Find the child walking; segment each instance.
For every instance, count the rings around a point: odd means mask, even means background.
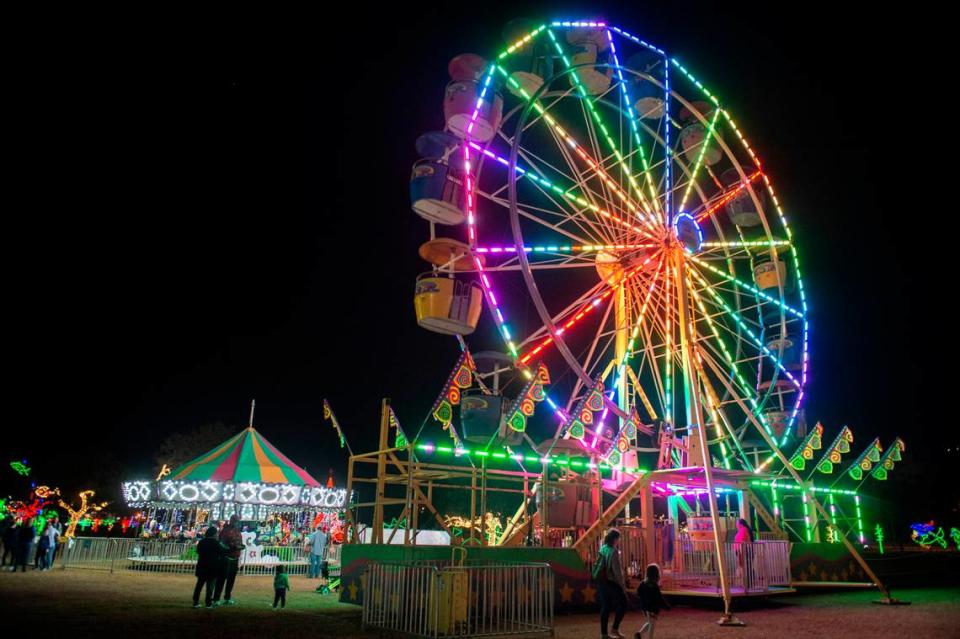
[[[277,609],[278,601],[280,604],[280,608],[285,608],[286,593],[290,588],[289,579],[284,566],[281,564],[276,567],[274,581],[274,585],[275,595],[272,608]]]
[[[645,632],[648,639],[653,639],[655,621],[661,609],[670,609],[669,604],[665,601],[659,588],[660,570],[658,564],[649,564],[646,568],[644,581],[641,582],[637,589],[637,594],[639,598],[640,607],[644,614],[645,620],[639,631],[635,632],[634,639],[643,639]]]

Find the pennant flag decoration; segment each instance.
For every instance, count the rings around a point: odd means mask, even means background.
[[[897,437],[889,448],[883,455],[879,463],[871,472],[871,476],[880,481],[886,481],[889,471],[892,471],[897,461],[902,461],[901,452],[905,450],[905,445],[901,438]]]
[[[822,449],[822,440],[823,426],[818,422],[802,441],[792,456],[789,461],[791,466],[795,469],[801,471],[805,469],[806,461],[813,461],[814,451]]]
[[[877,436],[864,451],[851,465],[847,470],[850,476],[855,480],[862,480],[864,472],[870,471],[874,464],[879,462],[882,449],[879,438]]]
[[[853,434],[848,426],[844,426],[839,433],[831,445],[817,464],[816,470],[824,474],[832,474],[835,465],[840,463],[843,454],[849,453],[851,449],[850,446],[854,439]]]
[[[602,411],[604,406],[603,395],[603,385],[599,376],[592,389],[584,395],[575,407],[571,415],[571,420],[568,426],[568,432],[570,436],[582,440],[586,433],[586,427],[592,425],[594,420],[593,413]]]
[[[472,385],[473,373],[477,368],[468,350],[464,349],[446,382],[431,411],[435,419],[441,423],[444,429],[448,429],[453,417],[453,406],[459,405],[462,389],[468,388]]]
[[[323,401],[324,418],[330,421],[334,427],[338,435],[339,439],[340,447],[344,448],[346,441],[345,437],[335,416],[327,400],[325,398]]]
[[[394,444],[394,448],[404,448],[408,446],[409,442],[398,420],[392,407],[388,407],[389,413],[389,426],[396,429]]]
[[[543,388],[544,378],[549,382],[549,374],[545,366],[541,363],[538,368],[538,373],[527,382],[518,396],[512,403],[506,413],[508,415],[507,424],[511,429],[517,432],[525,432],[527,419],[535,413],[535,404],[547,398]]]
[[[615,440],[615,447],[613,444],[606,450],[605,457],[610,464],[617,465],[622,461],[622,454],[628,451],[630,447],[630,440],[636,437],[638,430],[638,425],[641,424],[638,412],[634,406],[629,416],[625,421],[618,435],[612,439],[611,445]]]

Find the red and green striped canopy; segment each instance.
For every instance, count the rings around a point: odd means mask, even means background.
[[[313,486],[321,484],[304,470],[292,462],[253,428],[249,427],[220,445],[172,472],[169,478],[176,480],[203,480],[245,482],[278,483]]]

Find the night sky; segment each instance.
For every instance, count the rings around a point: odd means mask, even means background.
[[[861,446],[874,436],[904,436],[908,453],[889,484],[902,490],[935,479],[958,444],[951,385],[956,369],[952,331],[954,208],[951,197],[956,137],[944,48],[949,42],[946,24],[929,15],[841,14],[804,4],[786,16],[739,4],[708,6],[633,3],[630,8],[544,8],[511,3],[509,10],[488,3],[471,11],[421,3],[403,13],[371,8],[354,22],[288,17],[191,27],[132,24],[122,34],[101,26],[63,36],[44,34],[15,59],[7,88],[8,183],[16,194],[5,206],[6,390],[3,460],[26,457],[42,482],[75,489],[109,476],[148,477],[155,473],[154,451],[164,436],[214,421],[244,426],[251,397],[258,401],[256,425],[267,438],[318,477],[334,467],[342,484],[347,461],[322,413],[322,398],[329,398],[356,451],[374,447],[380,397],[391,396],[401,420],[415,432],[459,351],[454,340],[417,328],[412,307],[413,281],[426,266],[415,253],[428,228],[409,208],[407,185],[417,135],[442,125],[441,103],[448,59],[463,51],[499,51],[501,27],[511,18],[606,18],[661,46],[695,72],[724,101],[760,153],[783,201],[799,247],[810,304],[812,370],[807,408],[810,423],[821,420],[831,436],[843,423],[852,426]],[[906,514],[925,519],[932,506],[924,500]],[[108,495],[116,486],[93,486]]]

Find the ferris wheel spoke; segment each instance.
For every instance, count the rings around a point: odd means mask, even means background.
[[[589,94],[583,86],[578,72],[574,68],[559,41],[552,30],[548,28],[547,33],[551,40],[566,69],[570,71],[571,76],[577,89],[585,103],[590,115],[589,120],[599,128],[611,151],[618,156],[621,170],[625,172],[632,191],[647,208],[644,212],[650,217],[651,212],[644,193],[637,183],[629,168],[623,160],[619,150],[613,140],[606,125],[600,117]]]
[[[578,205],[607,220],[627,230],[635,232],[648,239],[655,239],[648,230],[623,219],[606,209],[591,203],[571,188],[564,189],[543,177],[536,175],[533,171],[517,166],[516,173],[530,180],[539,187],[543,187],[542,192],[553,201],[553,196],[558,195],[573,203]],[[486,155],[509,167],[509,162],[487,149],[482,151]],[[492,197],[487,194],[478,192],[508,209],[510,204],[507,200]],[[607,243],[609,242],[592,242],[584,239],[574,238],[582,244]],[[566,215],[571,218],[584,217],[581,215]],[[476,146],[471,142],[471,147]]]
[[[691,282],[690,290],[698,307],[702,311],[699,317],[706,321],[714,338],[716,346],[718,346],[726,363],[730,368],[729,374],[737,378],[742,390],[747,396],[752,404],[756,407],[757,405],[755,399],[756,392],[753,387],[744,376],[737,363],[720,334],[716,324],[706,310],[702,297]],[[733,337],[737,340],[737,335]]]
[[[620,92],[623,106],[626,111],[630,132],[640,156],[643,176],[647,185],[650,199],[658,213],[663,214],[650,174],[650,167],[643,149],[643,145],[637,123],[638,118],[634,112],[633,104],[630,98],[626,82],[623,76],[615,42],[610,29],[606,29],[606,33],[610,45],[614,63],[619,81]]]
[[[532,108],[539,113],[542,113],[550,129],[586,163],[595,170],[608,186],[613,186],[616,194],[633,213],[642,221],[649,225],[651,230],[655,230],[649,220],[642,215],[643,210],[637,206],[620,189],[615,187],[614,181],[607,173],[603,171],[584,149],[582,145],[563,127],[550,115],[539,101],[533,99],[523,88],[518,88],[518,90],[528,102],[532,102]],[[503,67],[498,66],[498,71],[509,79],[509,75]]]
[[[678,208],[679,211],[684,211],[688,199],[704,160],[707,149],[711,140],[714,135],[717,119],[720,114],[720,106],[714,105],[714,113],[709,125],[707,134],[701,143],[693,171],[689,178]]]
[[[597,286],[601,287],[591,298],[582,302],[576,313],[561,327],[557,329],[557,336],[561,335],[574,326],[604,300],[611,296],[615,291],[615,287],[610,285],[603,280]],[[520,357],[521,363],[526,363],[554,341],[552,335],[542,340],[538,345]],[[661,253],[659,249],[637,266],[624,273],[621,281],[624,282],[640,273],[645,266]]]
[[[711,272],[719,276],[741,288],[746,290],[757,296],[782,308],[791,314],[799,318],[803,319],[804,315],[783,302],[736,278],[714,267],[708,263],[692,255],[687,254],[687,258]]]
[[[582,246],[593,245],[593,240],[585,238],[546,220],[540,216],[547,215],[552,215],[560,218],[564,221],[569,221],[569,217],[562,214],[544,209],[535,209],[531,207],[532,211],[517,207],[518,211],[521,216],[553,231],[571,240],[575,243]],[[477,191],[477,194],[509,211],[510,206],[509,202],[500,198],[494,198],[485,193]]]

